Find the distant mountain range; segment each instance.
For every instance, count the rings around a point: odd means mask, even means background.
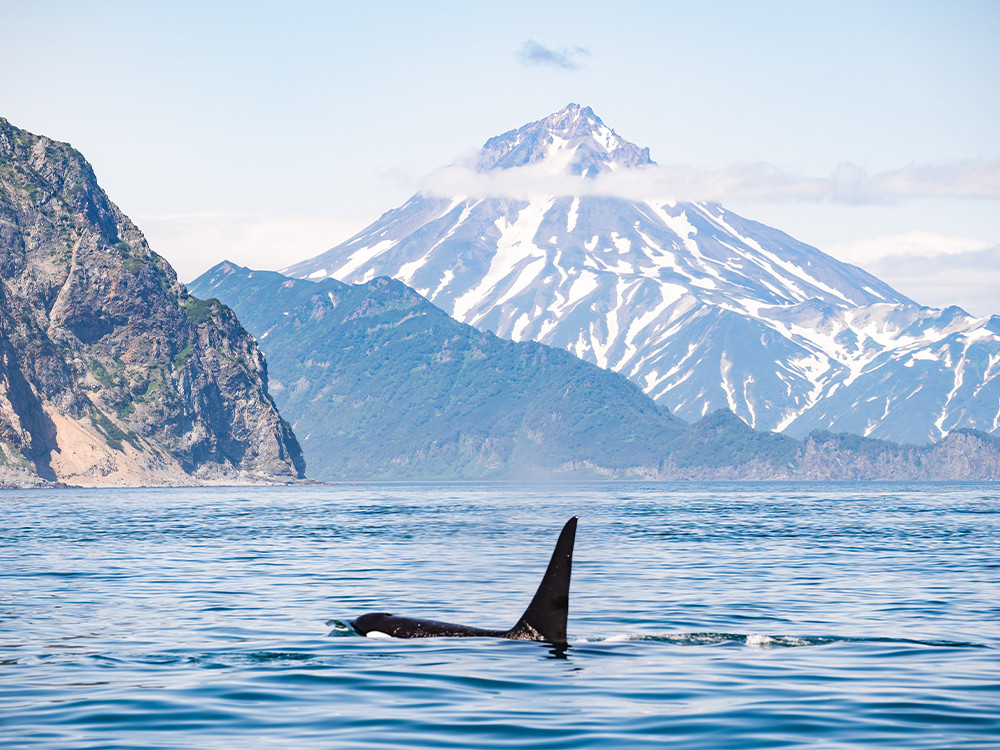
[[[713,412],[690,426],[660,407],[624,377],[585,362],[561,350],[531,342],[510,342],[456,321],[401,283],[382,277],[355,286],[328,279],[313,282],[225,263],[212,268],[189,286],[193,294],[230,305],[267,354],[275,400],[301,440],[312,477],[319,479],[419,479],[623,477],[658,479],[1000,479],[1000,439],[969,431],[956,431],[934,446],[919,448],[852,436],[818,433],[801,442],[790,437],[753,430],[728,410]]]
[[[227,307],[191,298],[167,262],[149,248],[140,230],[105,196],[85,158],[67,144],[22,131],[0,117],[0,486],[91,485],[161,485],[292,481],[304,475],[301,448],[268,394],[265,362],[258,347]]]
[[[773,430],[800,438],[818,429],[920,444],[936,441],[959,427],[998,434],[1000,414],[1000,317],[976,319],[958,308],[923,308],[871,275],[773,229],[741,217],[716,204],[613,197],[603,183],[655,168],[648,151],[619,137],[588,108],[572,104],[558,113],[489,140],[465,172],[473,191],[449,195],[418,194],[346,242],[284,271],[290,277],[364,282],[383,275],[403,281],[458,320],[515,341],[535,341],[565,349],[590,362],[625,375],[662,406],[692,422],[719,409],[729,409],[757,430]],[[519,197],[517,193],[532,182],[559,187],[553,195]]]

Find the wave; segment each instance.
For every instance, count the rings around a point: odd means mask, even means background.
[[[752,633],[698,632],[692,633],[648,634],[626,633],[594,638],[586,637],[573,642],[581,644],[598,643],[646,642],[665,643],[675,645],[692,646],[713,645],[730,643],[741,644],[755,648],[797,647],[818,646],[842,643],[867,643],[911,645],[945,648],[992,648],[987,644],[971,642],[934,639],[929,640],[872,636],[866,637],[838,636],[828,636],[776,635]]]

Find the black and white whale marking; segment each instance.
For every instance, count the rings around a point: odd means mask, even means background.
[[[389,613],[371,613],[360,616],[349,623],[357,633],[370,637],[417,638],[424,637],[494,637],[518,640],[541,641],[565,646],[572,558],[577,522],[575,515],[563,527],[544,576],[531,602],[518,622],[508,630],[487,629],[449,623],[396,616]]]

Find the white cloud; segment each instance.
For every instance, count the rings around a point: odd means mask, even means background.
[[[787,172],[765,162],[732,165],[721,169],[707,169],[686,165],[655,165],[640,169],[623,169],[602,174],[590,179],[551,173],[543,164],[480,173],[466,161],[436,171],[420,182],[420,190],[428,194],[450,196],[457,195],[526,198],[544,195],[601,195],[636,200],[724,201],[733,199],[771,201],[823,201],[856,205],[878,204],[918,198],[1000,199],[1000,157],[991,160],[975,159],[928,165],[915,165],[871,175],[855,164],[840,164],[828,177],[810,177]]]
[[[307,216],[273,215],[250,215],[219,213],[199,213],[165,216],[138,216],[135,220],[146,236],[151,248],[169,261],[182,281],[190,281],[217,263],[226,259],[259,270],[276,270],[317,255],[344,240],[363,228],[364,223]]]
[[[991,247],[991,243],[971,237],[947,235],[931,232],[915,231],[907,233],[866,238],[848,242],[823,246],[824,251],[842,260],[856,264],[861,264],[894,256],[910,258],[939,258],[945,256],[956,256],[985,250]]]
[[[519,49],[517,55],[523,64],[534,66],[547,66],[565,69],[576,69],[580,67],[579,58],[589,55],[589,50],[583,47],[563,48],[562,49],[547,47],[533,39],[528,39]]]
[[[928,232],[912,232],[898,235],[877,237],[825,247],[825,251],[839,259],[858,265],[920,304],[938,308],[956,305],[977,316],[1000,314],[1000,246],[969,237],[946,235]]]
[[[949,198],[1000,199],[1000,157],[991,160],[974,159],[927,165],[914,165],[876,175],[870,181],[870,192],[876,196],[886,196],[890,198]]]

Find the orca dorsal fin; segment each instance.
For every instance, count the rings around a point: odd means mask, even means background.
[[[557,542],[545,574],[531,602],[518,622],[505,636],[512,639],[545,641],[557,645],[564,645],[567,641],[567,622],[572,561],[577,523],[577,517],[573,516],[564,526]]]

